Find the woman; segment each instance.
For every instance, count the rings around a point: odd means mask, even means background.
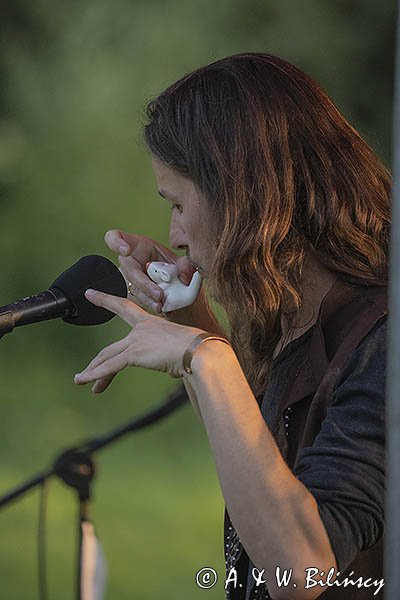
[[[318,85],[294,66],[274,56],[252,53],[232,56],[199,69],[173,84],[148,106],[145,135],[160,193],[172,205],[170,239],[173,249],[185,249],[187,256],[178,258],[170,250],[145,237],[114,230],[107,233],[106,242],[119,256],[122,270],[130,283],[134,302],[87,291],[88,300],[114,311],[133,327],[127,337],[103,350],[75,380],[79,384],[95,381],[93,392],[103,392],[118,371],[129,365],[155,369],[183,379],[190,399],[206,428],[227,508],[225,519],[225,555],[227,567],[227,596],[232,599],[275,598],[365,598],[381,592],[384,470],[384,394],[390,174]],[[196,267],[207,281],[209,292],[226,311],[231,332],[224,332],[213,315],[203,290],[194,305],[160,318],[163,291],[146,276],[145,263],[167,258],[177,263],[182,281],[187,284]],[[290,577],[285,583],[279,577],[286,568]]]

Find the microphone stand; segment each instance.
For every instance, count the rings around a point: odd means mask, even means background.
[[[88,511],[91,494],[91,483],[95,473],[95,467],[91,455],[126,435],[149,426],[164,418],[185,404],[188,400],[184,386],[180,385],[175,391],[168,395],[167,400],[156,408],[104,435],[84,441],[80,444],[63,451],[56,459],[50,467],[11,491],[0,497],[0,508],[4,507],[38,485],[42,484],[52,476],[57,476],[77,492],[78,506],[78,558],[77,581],[77,600],[87,600],[82,594],[82,565],[83,527],[84,523],[89,521]]]

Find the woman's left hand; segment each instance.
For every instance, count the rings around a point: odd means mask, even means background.
[[[89,364],[82,372],[75,375],[74,381],[78,384],[84,384],[95,381],[92,392],[99,393],[106,389],[116,374],[127,366],[135,366],[165,372],[174,378],[182,377],[184,373],[182,361],[184,352],[196,336],[204,331],[200,329],[176,324],[156,315],[151,315],[131,301],[127,299],[92,290],[87,290],[84,295],[91,303],[105,308],[118,315],[127,323],[133,327],[130,333],[123,339],[103,349]]]

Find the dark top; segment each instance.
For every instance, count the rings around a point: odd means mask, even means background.
[[[350,358],[341,376],[326,417],[313,445],[300,450],[293,472],[314,496],[318,504],[318,509],[332,545],[339,571],[344,571],[358,553],[374,545],[383,534],[384,480],[384,462],[385,458],[384,437],[385,360],[387,321],[387,316],[376,324]],[[313,327],[284,348],[273,364],[270,381],[261,404],[261,412],[268,426],[274,433],[278,448],[283,444],[276,427],[277,408],[289,382],[288,374],[303,361]],[[284,425],[287,430],[290,426],[289,418]],[[254,565],[250,562],[249,575]],[[249,591],[246,600],[251,598]]]
[[[374,327],[354,352],[342,374],[320,431],[312,446],[301,449],[293,472],[315,497],[321,518],[325,526],[336,558],[339,571],[343,572],[359,552],[374,545],[383,534],[384,480],[384,385],[387,318],[383,318]],[[280,401],[298,368],[304,362],[313,327],[286,346],[273,363],[270,380],[261,403],[261,412],[268,426],[273,433],[278,447],[282,449],[282,439],[277,428],[278,412]],[[251,590],[255,583],[251,571],[254,565],[250,560],[246,600],[252,600]],[[289,436],[290,417],[286,417],[285,436]]]
[[[383,567],[384,459],[384,401],[387,316],[387,288],[356,287],[338,280],[322,302],[316,325],[285,347],[273,363],[270,379],[264,396],[258,399],[261,412],[288,466],[315,497],[338,564],[338,580],[346,576],[382,579]],[[225,510],[224,540],[227,575],[234,566],[241,586],[228,586],[226,592],[228,600],[263,600],[269,597],[266,585],[255,587],[251,571],[252,565]],[[359,600],[383,597],[383,590],[376,594],[376,588],[340,587],[326,588],[321,597],[334,600]]]

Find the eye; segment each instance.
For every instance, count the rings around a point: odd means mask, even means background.
[[[178,204],[172,204],[170,207],[171,211],[172,210],[176,209],[180,215],[181,213],[182,215],[183,210],[182,212],[182,206]]]

